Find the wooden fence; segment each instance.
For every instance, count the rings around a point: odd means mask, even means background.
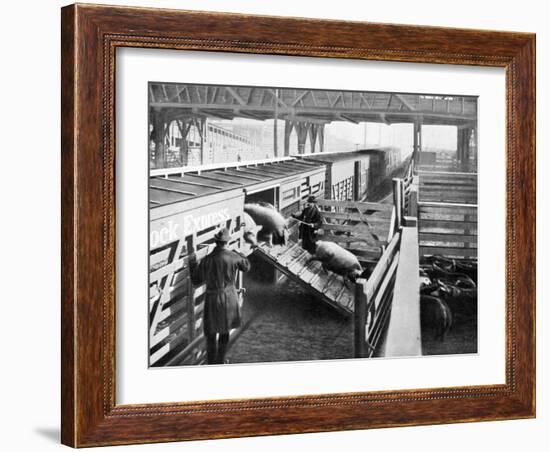
[[[469,258],[477,258],[477,205],[453,203],[418,202],[419,243],[421,256],[434,255],[438,254],[450,257]]]
[[[361,279],[357,281],[356,287],[354,311],[354,352],[356,358],[374,356],[382,341],[389,320],[393,295],[396,272],[399,261],[399,251],[401,235],[400,231],[395,234],[376,265],[368,280]]]
[[[350,201],[341,201],[318,199],[318,205],[322,211],[323,223],[319,231],[319,240],[334,242],[354,253],[362,262],[376,262],[393,236],[395,219],[394,206],[390,204]]]
[[[450,257],[463,258],[477,258],[477,173],[445,172],[433,172],[419,171],[419,181],[417,211],[418,219],[420,255],[425,256],[438,254]]]
[[[439,202],[469,204],[477,205],[477,173],[447,172],[435,172],[419,171],[419,201],[430,202]]]

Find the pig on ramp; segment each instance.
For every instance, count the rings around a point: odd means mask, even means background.
[[[258,245],[257,238],[257,234],[258,226],[252,218],[248,213],[244,212],[243,216],[243,220],[241,226],[244,230],[243,233],[243,237],[244,241],[251,245],[251,248],[256,248]]]
[[[273,206],[269,207],[264,205],[256,204],[244,204],[244,212],[249,215],[257,225],[262,226],[261,234],[269,244],[282,245],[286,244],[288,236],[288,232],[285,219]]]
[[[317,241],[314,255],[311,257],[310,261],[317,260],[321,262],[324,269],[329,270],[353,282],[364,272],[356,256],[335,243],[326,241]]]

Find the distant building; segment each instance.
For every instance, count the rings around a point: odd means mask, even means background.
[[[254,155],[255,146],[252,140],[245,135],[236,133],[228,128],[211,122],[207,120],[205,128],[206,132],[203,140],[198,128],[194,125],[190,126],[186,139],[187,143],[188,157],[187,166],[197,166],[203,164],[234,162],[245,160],[251,160]],[[166,167],[173,167],[183,166],[184,159],[182,155],[183,149],[182,134],[176,122],[175,121],[170,124],[166,139]],[[201,143],[204,154],[201,162]],[[154,150],[154,143],[151,144]]]

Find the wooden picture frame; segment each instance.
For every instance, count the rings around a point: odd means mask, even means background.
[[[493,420],[535,417],[535,35],[532,34],[213,13],[84,5],[76,4],[62,8],[62,381],[62,443],[76,447],[204,439]],[[506,69],[506,383],[499,385],[335,394],[291,397],[117,406],[115,402],[115,145],[114,122],[115,50],[119,47],[137,47],[337,58],[502,67]]]

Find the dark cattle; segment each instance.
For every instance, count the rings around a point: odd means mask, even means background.
[[[447,332],[452,328],[453,316],[451,310],[446,302],[440,298],[435,296],[421,294],[421,321],[423,331],[428,330],[432,331],[435,339],[443,341]]]

